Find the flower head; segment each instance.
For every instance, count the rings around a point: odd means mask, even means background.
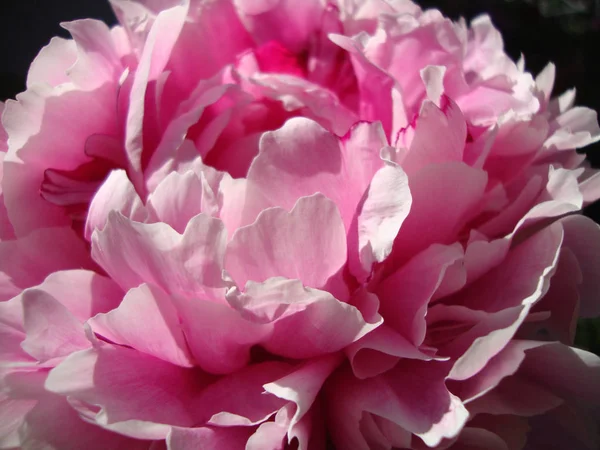
[[[598,444],[599,358],[572,346],[576,318],[599,316],[600,229],[592,221],[574,213],[600,196],[600,177],[575,150],[600,139],[595,111],[574,106],[574,90],[553,98],[554,65],[534,77],[504,53],[502,39],[487,16],[454,23],[436,10],[423,10],[409,1],[111,0],[120,24],[111,29],[92,19],[64,24],[74,39],[53,39],[31,65],[26,91],[7,103],[2,114],[0,232],[0,420],[0,448],[297,449],[384,449],[544,448],[550,438],[571,448],[593,449]]]

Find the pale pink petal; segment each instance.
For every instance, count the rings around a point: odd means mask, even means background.
[[[223,224],[220,220],[201,214],[195,217],[188,223],[183,236],[164,223],[146,224],[131,221],[119,213],[111,212],[108,218],[108,223],[102,231],[96,230],[92,236],[92,256],[124,290],[135,287],[144,282],[152,283],[168,292],[191,296],[224,287],[221,274],[226,235]]]
[[[189,171],[183,174],[172,172],[164,179],[150,195],[148,201],[148,207],[151,212],[150,217],[150,222],[162,222],[168,224],[179,233],[183,233],[189,221],[195,216],[203,212],[210,213],[210,204],[206,198],[207,193],[205,186],[206,180],[202,181],[203,176],[199,176]]]
[[[95,229],[103,229],[107,222],[110,211],[118,211],[126,217],[139,222],[144,222],[147,216],[147,211],[124,170],[114,170],[110,174],[96,193],[89,207],[85,227],[85,239],[90,240]]]
[[[69,67],[67,73],[70,80],[80,87],[86,90],[93,90],[107,83],[116,84],[125,68],[122,64],[114,41],[109,28],[105,23],[98,20],[88,19],[83,19],[70,22],[62,23],[61,26],[68,31],[72,36],[77,48],[77,58],[73,65]]]
[[[117,307],[123,298],[123,292],[111,279],[92,271],[74,269],[54,272],[47,277],[42,284],[36,287],[36,290],[45,292],[56,299],[61,304],[76,318],[82,323],[97,314],[109,311]]]
[[[24,329],[26,333],[26,338],[21,345],[24,350],[39,361],[44,362],[57,358],[65,357],[74,352],[85,349],[90,347],[90,343],[85,335],[82,323],[78,320],[56,299],[42,290],[34,289],[28,289],[22,295]]]
[[[327,292],[304,287],[300,281],[280,278],[272,278],[263,283],[248,283],[244,292],[240,292],[235,288],[228,292],[228,301],[245,316],[254,321],[268,325],[272,330],[271,334],[263,340],[262,345],[271,352],[283,356],[294,358],[309,358],[338,351],[379,326],[382,318],[375,319],[374,323],[367,322],[359,310],[355,307],[339,301]],[[332,320],[339,324],[336,328],[330,325]]]
[[[274,422],[265,422],[259,426],[256,432],[251,436],[246,445],[246,450],[284,450],[286,445],[285,438],[287,430],[287,426]]]
[[[100,414],[108,424],[132,419],[181,426],[193,426],[193,419],[191,407],[192,401],[209,380],[208,376],[198,369],[182,368],[125,347],[119,347],[101,343],[95,348],[74,353],[51,371],[46,382],[46,389],[53,392],[99,406],[102,410]]]
[[[142,352],[184,367],[192,367],[194,364],[188,349],[177,311],[168,295],[161,290],[150,285],[144,284],[139,287],[131,289],[125,296],[119,307],[105,314],[98,314],[88,322],[94,332],[115,343],[129,346]]]
[[[19,429],[27,413],[35,407],[37,400],[31,400],[15,399],[4,394],[0,394],[0,448],[19,448],[21,440],[19,436]]]
[[[205,426],[197,428],[183,428],[173,427],[167,438],[167,446],[168,450],[196,450],[200,448],[204,450],[243,449],[254,430],[248,427],[213,427]]]
[[[36,84],[45,83],[54,87],[70,81],[66,71],[75,63],[77,56],[77,52],[76,43],[72,40],[55,37],[46,46],[42,48],[30,66],[27,77],[27,87],[29,88]]]
[[[353,268],[353,259],[350,259],[350,269],[359,279],[361,271],[369,275],[373,264],[377,262],[383,262],[391,253],[394,241],[411,208],[412,200],[409,189],[407,176],[400,167],[392,163],[389,163],[375,173],[357,213],[358,243],[358,252],[361,268],[357,269]],[[351,246],[350,251],[354,250]]]
[[[250,280],[261,282],[269,278],[279,276],[300,280],[307,286],[320,288],[345,265],[347,256],[346,237],[343,223],[337,207],[332,201],[320,194],[312,196],[300,198],[289,213],[281,208],[273,208],[263,211],[252,225],[238,229],[233,236],[228,246],[225,261],[225,269],[239,286],[243,286]]]

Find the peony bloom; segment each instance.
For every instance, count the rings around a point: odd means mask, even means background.
[[[574,105],[574,90],[552,98],[555,68],[550,64],[535,78],[504,53],[502,39],[488,17],[454,23],[435,10],[424,11],[408,0],[183,0],[111,0],[120,24],[111,29],[92,19],[63,24],[74,39],[53,39],[31,64],[25,92],[3,105],[0,151],[0,446],[9,449],[341,449],[594,449],[600,447],[600,357],[572,347],[577,317],[600,317],[600,228],[577,211],[600,197],[600,176],[576,150],[600,139],[596,112]]]

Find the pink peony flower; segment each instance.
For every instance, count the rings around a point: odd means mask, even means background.
[[[25,92],[3,105],[0,155],[0,448],[49,449],[347,449],[594,449],[600,447],[600,358],[572,347],[577,317],[600,317],[600,228],[577,211],[600,197],[600,176],[576,150],[600,139],[596,112],[574,105],[574,90],[551,98],[555,68],[550,64],[535,78],[505,55],[500,35],[487,16],[457,23],[405,0],[305,0],[111,0],[120,24],[112,29],[92,19],[65,24],[73,40],[54,38],[32,63]]]

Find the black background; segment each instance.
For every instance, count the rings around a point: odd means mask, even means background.
[[[578,89],[577,103],[600,111],[600,0],[443,0],[433,1],[426,0],[418,3],[425,8],[434,7],[441,9],[444,14],[454,19],[464,17],[468,20],[482,13],[489,13],[503,35],[507,52],[515,59],[524,53],[527,69],[535,75],[551,60],[557,67],[557,79],[554,93],[559,93],[574,86]],[[47,44],[51,37],[56,35],[68,37],[68,33],[59,26],[60,22],[89,17],[103,20],[109,24],[115,24],[115,19],[107,0],[0,0],[0,100],[12,98],[25,88],[25,79],[29,65],[41,47]],[[600,168],[600,144],[585,149],[594,166]],[[587,208],[586,213],[600,223],[600,203]],[[573,10],[578,7],[583,11],[574,15]]]

